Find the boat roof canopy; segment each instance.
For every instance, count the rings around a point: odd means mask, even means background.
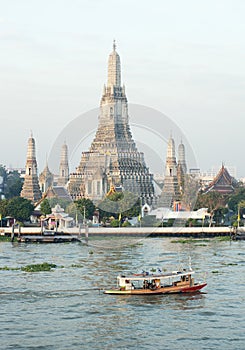
[[[191,270],[187,270],[189,271],[175,271],[163,274],[152,274],[146,273],[130,275],[120,275],[116,278],[120,279],[122,278],[130,281],[143,280],[149,280],[158,279],[162,280],[163,279],[167,279],[177,277],[185,276],[194,274],[195,272]]]

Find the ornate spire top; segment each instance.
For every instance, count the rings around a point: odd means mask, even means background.
[[[107,86],[113,86],[120,87],[121,85],[121,75],[120,58],[117,52],[116,53],[116,48],[115,39],[113,42],[113,50],[111,54],[109,55],[108,66],[108,79]]]
[[[32,133],[31,131],[31,135],[28,140],[27,158],[27,159],[36,161],[36,156],[35,145],[35,141],[33,137]]]

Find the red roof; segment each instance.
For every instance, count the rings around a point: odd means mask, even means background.
[[[204,193],[206,193],[210,191],[214,191],[225,194],[231,193],[234,191],[233,182],[234,184],[234,179],[229,173],[227,169],[226,169],[223,164],[219,172],[211,183],[205,188]]]

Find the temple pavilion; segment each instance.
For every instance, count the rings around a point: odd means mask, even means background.
[[[222,166],[220,170],[211,183],[204,189],[203,193],[206,193],[214,191],[223,194],[228,194],[234,192],[235,179],[231,176],[226,167],[222,164]]]

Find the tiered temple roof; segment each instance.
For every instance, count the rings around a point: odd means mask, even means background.
[[[222,166],[220,170],[212,182],[204,189],[204,193],[207,193],[211,191],[215,191],[220,193],[223,194],[228,194],[233,192],[234,190],[234,185],[235,181],[234,179],[229,173],[227,169],[222,163]]]

